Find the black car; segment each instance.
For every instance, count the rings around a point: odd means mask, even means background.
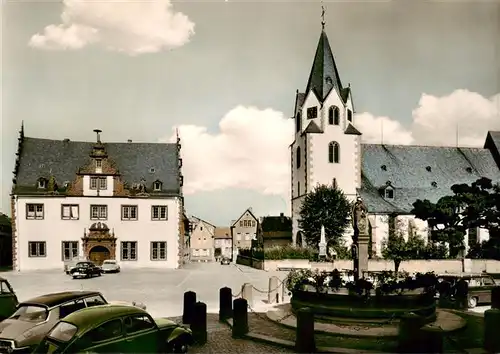
[[[71,269],[70,274],[73,278],[73,279],[80,278],[90,278],[94,276],[95,275],[100,277],[102,273],[102,269],[94,264],[94,263],[87,261],[83,261],[85,262],[78,262],[75,266],[75,267]]]
[[[230,265],[231,261],[229,258],[225,257],[223,259],[222,257],[221,264],[222,265]]]

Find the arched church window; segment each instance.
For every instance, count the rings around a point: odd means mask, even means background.
[[[328,150],[329,148],[329,162],[332,163],[339,163],[340,157],[340,149],[339,144],[336,142],[330,142],[329,145]]]
[[[296,163],[297,169],[300,168],[301,164],[301,150],[300,145],[298,148],[297,146],[296,153]]]
[[[301,112],[297,112],[296,119],[296,132],[300,132],[302,129],[302,125]]]
[[[328,113],[329,123],[331,125],[339,125],[339,108],[335,106],[331,106],[329,109],[329,115]]]

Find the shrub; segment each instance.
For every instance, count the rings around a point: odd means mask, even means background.
[[[277,246],[270,248],[264,249],[264,259],[269,260],[295,259],[307,259],[309,260],[314,258],[316,251],[311,248],[296,247],[289,245],[285,246]]]

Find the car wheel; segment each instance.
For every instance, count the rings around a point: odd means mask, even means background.
[[[172,342],[168,343],[168,349],[169,347],[168,353],[187,353],[188,351],[188,342],[185,338],[181,337],[174,339]]]
[[[101,276],[102,275],[100,271],[99,273],[98,271],[97,276]]]
[[[471,308],[475,308],[477,305],[478,301],[477,297],[470,297],[468,300],[468,307]]]

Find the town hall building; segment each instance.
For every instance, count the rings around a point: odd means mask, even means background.
[[[298,222],[300,209],[305,195],[318,184],[337,185],[351,202],[361,197],[368,209],[373,250],[380,255],[382,241],[388,237],[389,221],[400,220],[400,225],[427,238],[429,230],[426,223],[411,216],[412,204],[418,199],[428,199],[433,202],[451,193],[450,187],[457,183],[471,183],[482,177],[487,177],[495,181],[500,181],[500,132],[488,132],[483,148],[391,145],[362,143],[362,133],[356,128],[355,113],[351,87],[342,84],[327,36],[323,26],[305,92],[296,92],[294,112],[295,127],[294,140],[291,146],[291,193],[293,242],[301,245],[303,241]],[[466,238],[467,246],[489,238],[487,229],[470,229]],[[345,236],[348,245],[351,241],[352,229]]]
[[[98,139],[94,142],[42,139],[25,136],[22,125],[18,141],[11,199],[13,251],[13,265],[15,270],[25,270],[63,268],[64,263],[76,259],[87,259],[99,264],[108,259],[117,259],[123,269],[139,267],[176,268],[183,264],[185,254],[189,253],[185,236],[188,223],[185,215],[182,189],[183,183],[180,139],[175,143],[134,143],[130,140],[122,143],[107,143],[101,141],[100,130],[95,130]]]

